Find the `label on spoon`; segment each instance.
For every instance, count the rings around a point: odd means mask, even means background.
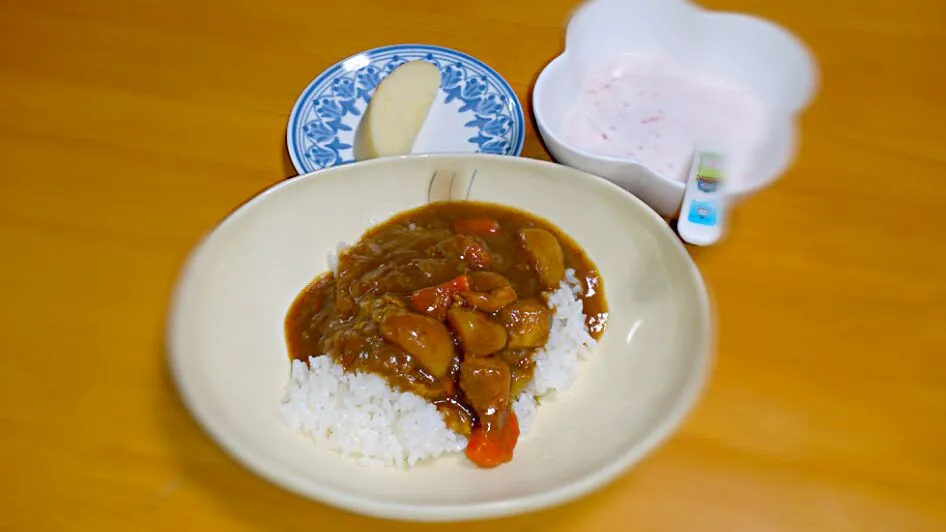
[[[725,158],[721,153],[709,151],[698,151],[694,156],[686,186],[677,229],[682,239],[691,244],[705,246],[715,243],[722,235],[725,213],[724,197],[723,192],[725,168]]]

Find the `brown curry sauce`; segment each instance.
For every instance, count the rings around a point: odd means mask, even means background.
[[[290,358],[307,362],[309,356],[328,354],[348,371],[370,372],[384,377],[395,389],[415,393],[436,405],[450,428],[472,438],[466,454],[479,465],[489,467],[510,459],[519,428],[510,407],[518,394],[530,383],[534,369],[533,354],[546,342],[552,314],[541,293],[556,289],[562,267],[573,269],[584,287],[583,307],[589,332],[598,339],[607,327],[607,305],[599,272],[583,250],[567,235],[547,221],[513,208],[477,202],[440,202],[404,212],[367,231],[359,241],[340,255],[336,273],[321,274],[298,295],[286,315],[285,328]],[[486,460],[491,443],[504,442],[510,447],[504,456]],[[488,450],[471,451],[475,444]]]

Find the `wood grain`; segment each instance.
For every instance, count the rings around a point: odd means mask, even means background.
[[[288,494],[241,469],[205,436],[183,409],[165,372],[161,336],[168,295],[184,256],[201,235],[245,198],[293,173],[285,155],[284,134],[288,113],[297,94],[320,69],[355,51],[383,44],[425,41],[473,53],[502,72],[525,102],[536,72],[559,51],[571,0],[458,2],[355,0],[351,3],[284,0],[250,3],[172,0],[0,1],[0,274],[4,364],[0,372],[0,467],[6,488],[0,502],[0,530],[163,530],[180,528],[231,531],[341,529],[412,531],[435,528],[356,517]],[[712,0],[711,7],[758,13],[788,26],[810,44],[822,67],[823,89],[803,121],[803,145],[796,165],[778,184],[739,208],[726,245],[692,252],[714,294],[720,323],[717,366],[706,395],[677,437],[637,468],[601,492],[560,508],[496,522],[456,525],[455,530],[609,530],[618,527],[640,531],[929,531],[946,529],[946,260],[943,213],[946,208],[945,4],[937,0],[856,0],[815,1]],[[533,128],[523,155],[546,158]]]

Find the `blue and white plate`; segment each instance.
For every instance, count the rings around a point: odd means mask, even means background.
[[[296,102],[291,113],[287,130],[287,146],[294,167],[301,174],[332,166],[354,162],[352,146],[356,129],[378,83],[397,66],[411,60],[423,59],[436,65],[442,72],[441,97],[437,98],[414,145],[413,153],[458,153],[473,152],[508,155],[520,155],[524,139],[524,115],[518,98],[507,82],[494,70],[482,62],[466,54],[442,47],[427,45],[393,45],[365,51],[338,62],[318,76],[303,92]]]

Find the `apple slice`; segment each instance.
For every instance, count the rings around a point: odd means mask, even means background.
[[[354,154],[357,161],[377,157],[409,154],[433,104],[441,83],[441,74],[439,68],[425,60],[414,60],[400,65],[379,83],[355,135]]]

